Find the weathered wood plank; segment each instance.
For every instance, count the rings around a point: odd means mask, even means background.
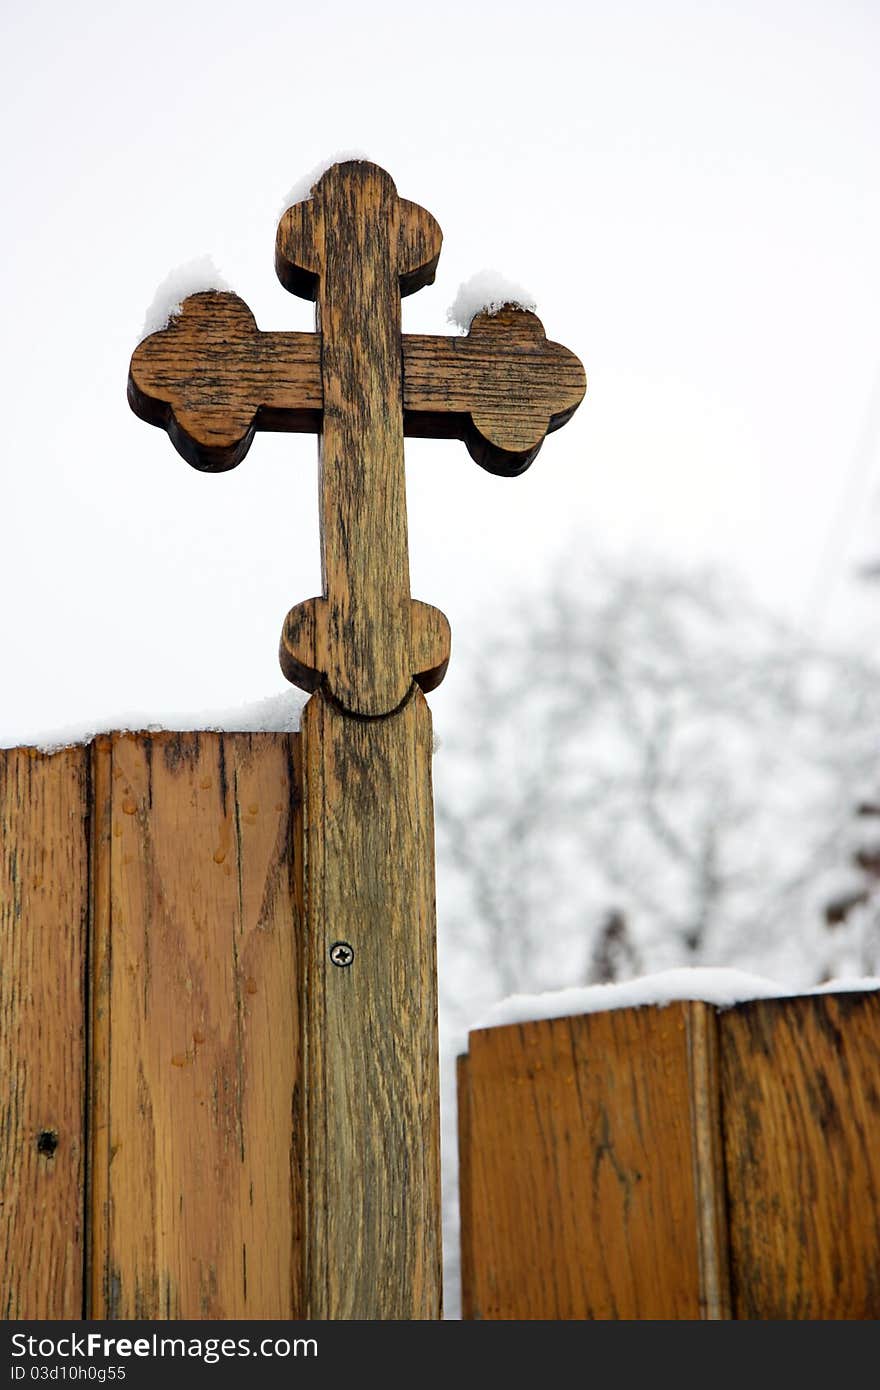
[[[757,1001],[738,1006],[720,1015],[721,1067],[734,1309],[736,1318],[789,1319],[877,1319],[880,1315],[880,995],[872,992]]]
[[[471,1101],[469,1082],[469,1059],[466,1054],[456,1058],[458,1163],[461,1308],[461,1315],[464,1320],[474,1319],[475,1255],[473,1244],[474,1222],[472,1206],[473,1192],[471,1169],[473,1142],[470,1125]]]
[[[286,1318],[298,1315],[301,1298],[297,1174],[293,1113],[299,1066],[297,866],[293,822],[295,735],[164,734],[115,736],[96,751],[95,989],[92,1026],[94,1090],[92,1187],[91,1316],[112,1318]]]
[[[304,709],[301,738],[303,743],[306,926],[304,979],[305,1029],[303,1096],[307,1164],[305,1196],[306,1317],[403,1319],[439,1317],[441,1297],[438,1064],[430,714],[421,692],[415,691],[400,713],[374,722],[346,717],[318,693]],[[330,949],[339,941],[354,951],[350,965],[333,965]]]
[[[109,1110],[110,1083],[111,937],[111,849],[113,841],[113,737],[101,734],[91,744],[90,925],[89,968],[87,1141],[88,1145],[87,1187],[84,1196],[86,1235],[85,1303],[87,1317],[102,1317],[109,1304],[108,1261],[111,1204],[110,1193],[111,1129]]]
[[[488,1319],[698,1318],[709,1312],[709,1301],[701,1288],[700,1207],[695,1172],[699,1156],[692,1133],[692,1077],[696,1067],[706,1069],[692,1038],[693,1010],[704,1006],[676,1004],[660,1009],[623,1010],[479,1031],[470,1034],[465,1103],[466,1184],[464,1262],[471,1284],[465,1299],[470,1317]]]
[[[65,749],[51,756],[20,748],[0,751],[0,1312],[5,1319],[77,1319],[83,1316],[83,1189],[84,1185],[85,979],[88,908],[88,753],[82,748]]]
[[[702,1003],[692,1002],[683,1006],[686,1012],[693,1164],[700,1280],[699,1292],[702,1318],[713,1320],[726,1320],[731,1318],[730,1275],[721,1114],[718,1031],[718,1016],[715,1009]]]

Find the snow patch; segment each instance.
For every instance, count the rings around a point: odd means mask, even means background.
[[[672,969],[623,982],[564,989],[532,995],[515,994],[495,1004],[473,1025],[471,1030],[647,1005],[663,1006],[678,1001],[702,1001],[722,1008],[757,999],[792,997],[810,994],[880,989],[880,977],[835,979],[812,989],[791,989],[767,978],[735,969],[695,967]]]
[[[190,295],[200,292],[215,290],[227,291],[230,287],[223,279],[209,254],[192,259],[171,270],[159,286],[147,311],[140,341],[152,334],[165,328],[171,319],[180,313],[183,301]]]
[[[22,736],[18,733],[0,738],[0,747],[34,747],[43,753],[52,753],[64,748],[89,742],[100,733],[123,732],[197,731],[284,733],[299,730],[301,711],[308,697],[305,692],[291,688],[275,695],[220,710],[196,712],[173,712],[159,715],[136,711],[102,721],[73,724],[56,730]]]
[[[279,210],[279,217],[292,205],[310,199],[314,186],[325,172],[337,163],[352,162],[371,162],[368,155],[360,150],[342,150],[321,161],[306,175],[297,180],[289,190]]]
[[[475,316],[484,311],[492,315],[496,314],[506,305],[535,312],[536,302],[533,296],[520,285],[492,270],[485,269],[476,273],[460,285],[456,298],[447,311],[447,320],[459,326],[463,332],[467,332]]]

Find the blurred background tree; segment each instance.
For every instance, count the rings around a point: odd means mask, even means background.
[[[466,684],[472,695],[442,739],[436,767],[447,1007],[459,1015],[504,994],[607,981],[678,965],[732,965],[807,986],[843,972],[871,973],[880,967],[880,914],[865,881],[880,732],[880,685],[874,665],[858,653],[818,645],[764,612],[719,573],[676,571],[672,566],[569,563],[542,597],[525,600],[503,629],[494,629],[480,646],[479,669]]]

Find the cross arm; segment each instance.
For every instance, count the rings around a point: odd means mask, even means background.
[[[248,306],[236,294],[211,290],[188,297],[168,327],[146,338],[134,352],[129,369],[128,400],[138,417],[166,429],[180,454],[199,471],[218,472],[233,468],[245,457],[257,429],[316,433],[320,428],[323,405],[320,337],[313,333],[261,332]]]
[[[141,342],[132,357],[128,390],[130,405],[140,418],[166,429],[179,452],[194,468],[209,472],[226,471],[244,459],[256,431],[320,432],[323,406],[320,333],[262,332],[245,302],[231,292],[209,291],[190,296],[168,327]],[[478,314],[466,336],[405,335],[402,339],[404,430],[410,437],[454,437],[464,440],[473,458],[490,472],[511,477],[522,472],[535,456],[546,434],[564,425],[581,401],[586,385],[582,364],[568,349],[546,339],[541,323],[533,314],[509,307],[494,315]]]
[[[478,313],[465,337],[403,336],[405,433],[413,437],[455,437],[463,440],[475,461],[492,473],[512,477],[523,472],[535,457],[547,433],[561,427],[576,410],[586,391],[584,367],[573,353],[546,338],[540,320],[531,313],[508,306],[496,314]]]

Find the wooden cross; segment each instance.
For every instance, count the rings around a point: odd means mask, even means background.
[[[377,717],[401,707],[416,681],[426,692],[441,682],[449,660],[450,633],[442,612],[410,598],[404,472],[404,436],[461,438],[478,464],[496,474],[514,477],[530,465],[546,434],[568,421],[586,391],[583,368],[575,355],[547,339],[537,316],[516,308],[477,314],[466,337],[402,335],[400,298],[433,281],[441,246],[441,229],[428,211],[399,197],[389,174],[368,162],[337,163],[320,178],[308,199],[289,208],[279,222],[275,269],[287,290],[317,302],[317,333],[261,332],[246,304],[236,294],[213,291],[190,296],[167,328],[142,341],[131,359],[128,400],[141,418],[165,428],[182,456],[197,469],[210,472],[231,469],[243,459],[257,429],[320,433],[322,596],[295,606],[285,620],[280,655],[285,676],[308,691],[321,687],[349,714]]]

